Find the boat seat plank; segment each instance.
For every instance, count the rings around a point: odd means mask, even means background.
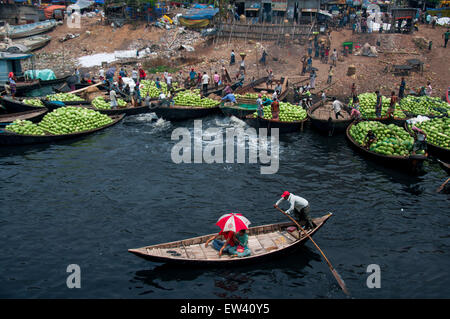
[[[200,247],[207,259],[214,259],[218,257],[218,252],[210,245],[207,246],[209,247],[204,247],[204,244],[199,244]]]
[[[278,230],[277,232],[269,233],[269,236],[273,241],[279,248],[283,248],[291,244],[291,243],[290,239],[289,242]]]
[[[207,259],[207,257],[203,251],[199,244],[194,244],[196,245],[191,245],[190,247],[192,250],[197,259]]]
[[[290,233],[287,231],[285,230],[281,232],[281,234],[293,242],[297,241],[298,239]]]
[[[249,236],[248,242],[248,246],[250,249],[253,255],[256,255],[261,254],[266,252],[266,251],[262,245],[260,243],[256,237],[257,236]]]
[[[257,235],[256,237],[260,243],[263,248],[267,251],[270,251],[278,249],[278,248],[276,245],[267,234],[260,234],[262,235]]]
[[[148,254],[156,256],[162,256],[161,251],[159,248],[155,248],[151,249],[147,248],[146,250]]]
[[[163,253],[167,255],[168,256],[175,258],[187,258],[187,254],[186,254],[185,250],[179,247],[171,247],[163,250]]]

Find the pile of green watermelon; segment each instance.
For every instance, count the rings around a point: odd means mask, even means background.
[[[376,118],[375,110],[376,100],[376,93],[363,93],[358,95],[360,107],[361,115],[364,118],[368,119],[372,119]],[[382,104],[381,117],[385,117],[390,106],[390,97],[382,96]],[[406,114],[399,109],[399,105],[397,102],[394,114],[394,118],[404,119],[407,117]],[[353,106],[352,98],[349,103],[349,106]]]
[[[17,120],[5,127],[6,130],[20,134],[27,135],[46,135],[46,133],[56,135],[73,133],[86,131],[101,127],[111,123],[112,119],[108,116],[87,108],[66,106],[59,108],[45,115],[43,119],[37,124],[27,121]]]
[[[423,96],[419,97],[409,95],[401,100],[400,105],[402,109],[415,115],[425,115],[430,116],[450,115],[450,104],[436,97]]]
[[[106,101],[103,97],[99,96],[92,100],[91,104],[94,108],[99,109],[111,109],[111,105],[110,102]],[[122,99],[118,98],[117,101],[119,107],[126,107],[127,103]]]
[[[39,99],[35,98],[31,98],[29,99],[23,99],[23,103],[37,107],[44,107],[44,106],[43,102]]]
[[[371,151],[384,155],[395,156],[409,156],[415,139],[412,137],[402,128],[393,124],[386,125],[377,121],[362,121],[357,124],[352,126],[349,132],[351,137],[360,145],[364,147],[364,140],[369,130],[372,130],[378,140],[369,147]]]
[[[35,124],[30,121],[26,120],[15,120],[15,121],[8,125],[6,127],[7,130],[18,134],[27,135],[45,135],[44,131],[39,125]]]
[[[156,88],[156,82],[152,80],[142,80],[140,83],[140,92],[141,96],[145,98],[147,96],[147,92],[151,99],[152,98],[158,98],[160,94],[161,90],[164,94],[168,94],[167,84],[163,81],[160,81],[161,89]],[[177,87],[177,83],[173,82],[171,87],[176,88]]]
[[[279,116],[279,120],[282,122],[295,122],[304,120],[307,116],[307,112],[299,106],[291,104],[292,103],[279,102],[280,111]],[[272,114],[270,105],[263,107],[264,115],[263,119],[272,119]],[[252,113],[256,119],[257,116],[257,112]]]
[[[450,118],[446,117],[441,118],[436,118],[426,121],[419,123],[413,124],[417,127],[423,130],[427,135],[427,143],[444,148],[450,150]],[[413,125],[409,125],[410,130]]]
[[[50,101],[60,101],[64,102],[73,101],[82,101],[84,100],[80,97],[72,93],[57,93],[55,94],[47,95],[47,99]]]
[[[194,90],[188,90],[179,92],[174,98],[173,100],[175,105],[183,106],[187,106],[200,107],[209,108],[217,106],[220,102],[217,101],[209,98],[203,98],[200,96],[200,92],[199,88]]]

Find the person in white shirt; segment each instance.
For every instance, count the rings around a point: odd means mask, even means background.
[[[132,73],[131,71],[131,76],[135,83],[137,83],[138,79],[138,72],[135,67],[134,69],[133,67]]]
[[[275,101],[278,97],[278,96],[276,89],[272,95],[272,100]]]
[[[203,91],[204,95],[206,95],[208,87],[209,80],[209,76],[204,71],[202,78]]]
[[[99,71],[99,77],[100,81],[104,81],[105,79],[105,72],[103,68],[102,67]]]
[[[301,226],[303,222],[307,229],[312,229],[316,227],[316,226],[312,220],[309,215],[310,205],[309,207],[309,202],[305,199],[299,196],[292,194],[287,191],[285,191],[282,195],[280,199],[273,205],[276,209],[282,202],[286,200],[290,203],[290,208],[285,212],[290,215],[294,212],[294,217],[299,223]]]
[[[171,74],[168,74],[166,78],[166,82],[168,89],[170,89],[172,85],[172,78]]]
[[[321,91],[321,101],[322,107],[325,103],[327,98],[326,99],[326,95],[324,91]]]
[[[431,81],[430,83],[428,80],[427,84],[427,88],[426,86],[425,93],[426,95],[431,97],[432,91]]]
[[[337,120],[340,115],[343,119],[344,117],[340,112],[343,106],[342,102],[341,102],[335,98],[334,97],[332,107],[334,111]]]
[[[118,106],[116,93],[114,89],[110,90],[110,104],[112,109],[118,108],[116,107]]]

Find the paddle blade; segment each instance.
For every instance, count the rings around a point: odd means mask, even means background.
[[[338,283],[343,291],[346,295],[350,295],[350,294],[347,289],[345,283],[338,273],[335,269],[332,269],[331,271],[333,274]]]

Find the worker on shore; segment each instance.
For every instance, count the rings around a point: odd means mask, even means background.
[[[197,74],[194,69],[195,68],[191,68],[191,70],[189,74],[189,76],[191,87],[195,86],[195,82]]]
[[[119,72],[119,76],[122,77],[122,78],[127,76],[127,74],[123,67],[122,67]]]
[[[309,215],[310,208],[309,203],[306,199],[300,197],[286,191],[281,195],[281,197],[274,205],[275,208],[278,208],[280,204],[284,201],[288,201],[290,204],[290,208],[285,212],[290,215],[294,213],[294,217],[300,225],[305,224],[305,229],[314,229],[316,226]]]
[[[330,66],[328,74],[327,84],[331,84],[332,83],[333,71],[333,66]]]
[[[336,66],[336,62],[338,57],[337,55],[337,51],[336,48],[334,48],[332,53],[331,56],[332,65],[335,66]]]
[[[387,117],[394,117],[394,114],[396,105],[398,98],[399,97],[395,96],[395,92],[393,91],[391,92],[390,105],[387,111]]]
[[[378,90],[374,93],[376,93],[376,97],[375,112],[377,118],[381,118],[382,104],[382,97],[379,91]]]
[[[307,67],[307,57],[305,56],[304,55],[301,61],[302,63],[302,68],[301,75],[304,75],[306,73]]]
[[[213,77],[213,79],[215,88],[217,89],[219,85],[220,79],[220,77],[218,73],[217,72],[216,70]]]
[[[234,50],[232,50],[230,58],[230,66],[235,64],[235,54]]]
[[[335,98],[333,98],[333,100],[332,107],[335,114],[336,120],[340,115],[343,119],[345,117],[340,113],[343,107],[343,106],[342,102],[341,102]]]
[[[266,71],[268,74],[266,83],[266,87],[269,88],[269,84],[271,89],[272,88],[273,80],[273,72],[271,68],[270,70],[266,70]]]
[[[209,79],[210,81],[209,77],[206,72],[204,72],[202,78],[201,82],[202,84],[203,90],[203,94],[206,95],[208,89]]]
[[[399,99],[403,99],[404,95],[405,87],[406,87],[406,83],[404,77],[401,78],[401,83],[400,85],[398,97]]]
[[[307,60],[307,71],[310,71],[312,68],[312,56],[310,55]]]
[[[262,56],[261,58],[259,62],[261,62],[259,63],[265,66],[266,64],[266,58],[267,54],[264,48],[263,51]]]
[[[448,30],[441,36],[444,38],[444,48],[448,47],[447,46],[448,41],[450,36],[450,29],[446,29]]]
[[[315,89],[315,81],[317,76],[315,71],[313,68],[310,73],[310,81],[309,85],[310,89]]]
[[[355,83],[352,83],[351,90],[352,101],[354,104],[357,98],[356,85]]]
[[[361,116],[359,100],[357,97],[353,102],[351,114],[351,118],[357,120],[358,122],[361,118]]]
[[[429,80],[427,83],[427,86],[425,90],[425,94],[430,97],[431,97],[432,92],[432,88],[431,83]]]

